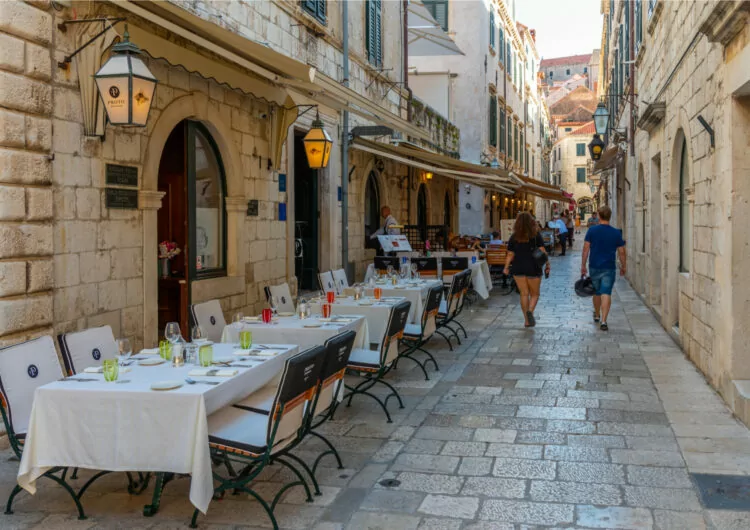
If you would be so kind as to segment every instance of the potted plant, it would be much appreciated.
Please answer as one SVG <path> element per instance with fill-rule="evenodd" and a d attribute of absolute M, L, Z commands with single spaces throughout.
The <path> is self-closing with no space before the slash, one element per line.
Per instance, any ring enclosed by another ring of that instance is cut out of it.
<path fill-rule="evenodd" d="M 164 241 L 158 244 L 159 252 L 159 258 L 160 274 L 161 278 L 169 278 L 171 273 L 170 270 L 170 261 L 181 252 L 176 243 L 171 241 Z"/>

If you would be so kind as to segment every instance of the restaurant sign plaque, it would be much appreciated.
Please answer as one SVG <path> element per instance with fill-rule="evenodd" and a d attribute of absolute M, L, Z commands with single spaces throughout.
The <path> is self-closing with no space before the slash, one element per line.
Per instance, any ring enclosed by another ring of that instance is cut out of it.
<path fill-rule="evenodd" d="M 106 164 L 105 176 L 107 185 L 127 186 L 138 187 L 138 168 L 136 167 L 111 164 Z"/>
<path fill-rule="evenodd" d="M 106 188 L 105 202 L 106 208 L 125 209 L 138 209 L 138 190 L 123 189 L 115 188 Z"/>

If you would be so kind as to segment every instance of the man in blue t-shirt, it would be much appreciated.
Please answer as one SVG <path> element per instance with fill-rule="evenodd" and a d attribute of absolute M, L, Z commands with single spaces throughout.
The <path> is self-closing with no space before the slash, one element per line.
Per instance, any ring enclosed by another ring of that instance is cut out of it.
<path fill-rule="evenodd" d="M 585 276 L 587 272 L 586 264 L 588 259 L 590 270 L 590 277 L 596 290 L 593 298 L 594 312 L 594 321 L 599 322 L 601 318 L 600 330 L 608 331 L 607 318 L 611 305 L 611 295 L 615 280 L 616 272 L 616 254 L 620 259 L 620 273 L 623 277 L 626 273 L 626 259 L 625 242 L 622 238 L 622 232 L 610 225 L 611 209 L 605 205 L 598 209 L 599 224 L 589 228 L 586 234 L 582 257 L 581 274 Z"/>

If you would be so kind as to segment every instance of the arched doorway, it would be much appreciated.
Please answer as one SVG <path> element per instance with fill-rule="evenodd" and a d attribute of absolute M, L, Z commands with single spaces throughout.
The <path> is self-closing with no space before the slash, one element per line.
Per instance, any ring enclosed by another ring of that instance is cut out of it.
<path fill-rule="evenodd" d="M 418 191 L 417 202 L 417 223 L 420 234 L 421 241 L 426 241 L 428 220 L 427 203 L 427 194 L 425 185 L 421 184 Z"/>
<path fill-rule="evenodd" d="M 184 120 L 173 129 L 167 140 L 161 156 L 158 173 L 158 190 L 165 194 L 157 216 L 157 231 L 161 254 L 163 250 L 161 242 L 172 242 L 181 252 L 169 260 L 160 259 L 160 276 L 158 282 L 158 333 L 162 331 L 166 322 L 179 321 L 184 337 L 189 332 L 188 309 L 191 302 L 191 282 L 201 279 L 226 276 L 227 222 L 225 203 L 226 191 L 226 180 L 223 162 L 217 146 L 207 128 L 198 121 Z"/>
<path fill-rule="evenodd" d="M 377 180 L 377 175 L 371 171 L 368 176 L 365 188 L 364 201 L 364 224 L 365 248 L 380 248 L 377 240 L 371 239 L 371 235 L 379 229 L 380 225 L 380 192 Z"/>
<path fill-rule="evenodd" d="M 691 267 L 692 239 L 692 233 L 690 207 L 688 197 L 688 190 L 690 186 L 690 181 L 687 146 L 687 140 L 683 138 L 680 157 L 679 176 L 679 272 L 689 272 Z"/>

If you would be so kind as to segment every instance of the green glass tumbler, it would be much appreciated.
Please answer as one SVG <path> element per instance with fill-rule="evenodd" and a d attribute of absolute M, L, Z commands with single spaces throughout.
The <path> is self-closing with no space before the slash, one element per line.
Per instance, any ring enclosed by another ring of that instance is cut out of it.
<path fill-rule="evenodd" d="M 210 345 L 202 345 L 199 349 L 199 362 L 201 367 L 210 367 L 212 363 L 213 359 L 213 347 Z"/>
<path fill-rule="evenodd" d="M 103 373 L 105 381 L 110 382 L 117 381 L 119 374 L 119 364 L 117 359 L 107 359 L 103 361 Z"/>
<path fill-rule="evenodd" d="M 252 344 L 252 332 L 248 330 L 241 330 L 239 333 L 240 347 L 243 349 L 247 349 L 251 348 Z"/>
<path fill-rule="evenodd" d="M 159 342 L 159 353 L 162 358 L 170 362 L 172 355 L 172 345 L 169 341 L 163 340 Z"/>

